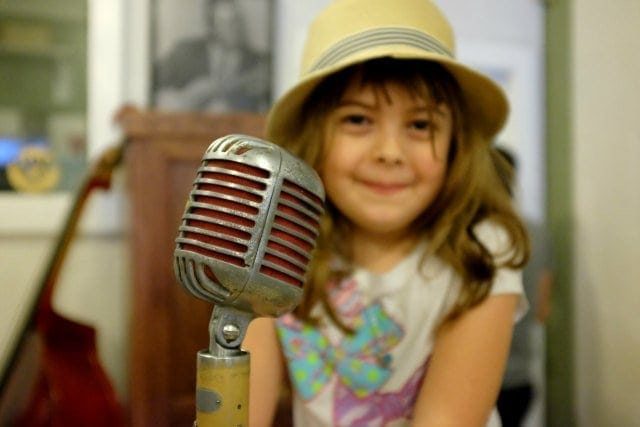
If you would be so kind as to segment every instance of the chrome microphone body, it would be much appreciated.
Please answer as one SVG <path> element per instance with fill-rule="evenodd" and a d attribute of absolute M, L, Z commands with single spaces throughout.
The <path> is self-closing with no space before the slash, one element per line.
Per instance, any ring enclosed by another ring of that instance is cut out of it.
<path fill-rule="evenodd" d="M 244 425 L 246 415 L 232 410 L 247 406 L 248 382 L 248 354 L 239 348 L 249 323 L 255 317 L 276 317 L 294 309 L 301 300 L 306 273 L 318 235 L 325 194 L 320 178 L 309 165 L 277 145 L 247 135 L 229 135 L 213 141 L 204 154 L 185 208 L 174 251 L 174 269 L 177 279 L 188 292 L 201 299 L 215 303 L 209 328 L 210 336 L 209 350 L 198 352 L 198 382 L 196 394 L 197 424 Z M 206 385 L 205 377 L 230 378 L 246 377 L 241 387 L 227 382 Z M 215 388 L 221 388 L 234 395 L 233 404 L 225 403 L 222 394 Z"/>
<path fill-rule="evenodd" d="M 308 165 L 276 145 L 254 138 L 241 135 L 229 135 L 213 142 L 205 153 L 186 206 L 176 243 L 174 268 L 179 282 L 194 296 L 214 303 L 232 306 L 259 316 L 278 316 L 293 309 L 300 301 L 306 271 L 318 234 L 320 216 L 323 211 L 324 190 L 319 177 Z"/>

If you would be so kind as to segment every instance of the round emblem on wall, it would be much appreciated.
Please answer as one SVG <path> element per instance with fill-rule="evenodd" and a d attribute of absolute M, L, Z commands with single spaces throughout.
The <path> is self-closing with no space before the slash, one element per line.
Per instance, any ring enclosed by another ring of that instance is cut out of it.
<path fill-rule="evenodd" d="M 18 158 L 15 162 L 8 164 L 6 170 L 7 180 L 11 187 L 20 192 L 42 192 L 50 190 L 56 186 L 60 179 L 60 168 L 54 161 L 53 157 L 48 149 L 44 147 L 33 146 L 23 148 Z"/>

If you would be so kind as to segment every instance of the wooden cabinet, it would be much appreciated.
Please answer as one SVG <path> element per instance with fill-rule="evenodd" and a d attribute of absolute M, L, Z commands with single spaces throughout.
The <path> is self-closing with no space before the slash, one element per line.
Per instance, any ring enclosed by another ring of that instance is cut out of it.
<path fill-rule="evenodd" d="M 218 115 L 201 113 L 170 113 L 141 111 L 133 108 L 124 108 L 117 117 L 127 139 L 125 160 L 130 204 L 131 240 L 131 269 L 133 275 L 131 333 L 130 384 L 130 413 L 132 426 L 191 426 L 195 417 L 195 388 L 196 352 L 208 345 L 208 323 L 213 305 L 197 299 L 186 292 L 173 276 L 173 260 L 174 241 L 186 201 L 199 164 L 208 145 L 216 138 L 233 133 L 242 133 L 259 137 L 263 134 L 264 116 L 247 113 Z"/>

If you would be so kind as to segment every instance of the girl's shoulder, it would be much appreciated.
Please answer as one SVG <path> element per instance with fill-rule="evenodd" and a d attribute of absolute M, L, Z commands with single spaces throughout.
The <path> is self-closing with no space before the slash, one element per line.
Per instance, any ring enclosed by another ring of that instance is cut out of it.
<path fill-rule="evenodd" d="M 485 219 L 477 223 L 473 228 L 473 232 L 475 236 L 480 242 L 494 257 L 499 258 L 508 257 L 513 247 L 513 242 L 506 228 L 495 220 Z"/>

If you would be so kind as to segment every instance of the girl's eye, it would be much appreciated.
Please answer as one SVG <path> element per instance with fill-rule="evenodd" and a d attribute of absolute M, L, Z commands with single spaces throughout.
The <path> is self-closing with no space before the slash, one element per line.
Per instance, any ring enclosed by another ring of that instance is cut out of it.
<path fill-rule="evenodd" d="M 416 130 L 421 131 L 425 131 L 430 130 L 432 126 L 431 121 L 427 120 L 415 120 L 411 123 L 411 127 Z"/>
<path fill-rule="evenodd" d="M 368 123 L 368 119 L 363 115 L 359 114 L 348 114 L 343 117 L 342 122 L 346 124 L 355 125 L 363 125 L 367 123 Z"/>
<path fill-rule="evenodd" d="M 356 135 L 364 134 L 370 130 L 373 122 L 371 117 L 365 114 L 359 113 L 348 113 L 339 116 L 338 121 L 338 125 L 341 130 L 346 133 Z"/>

